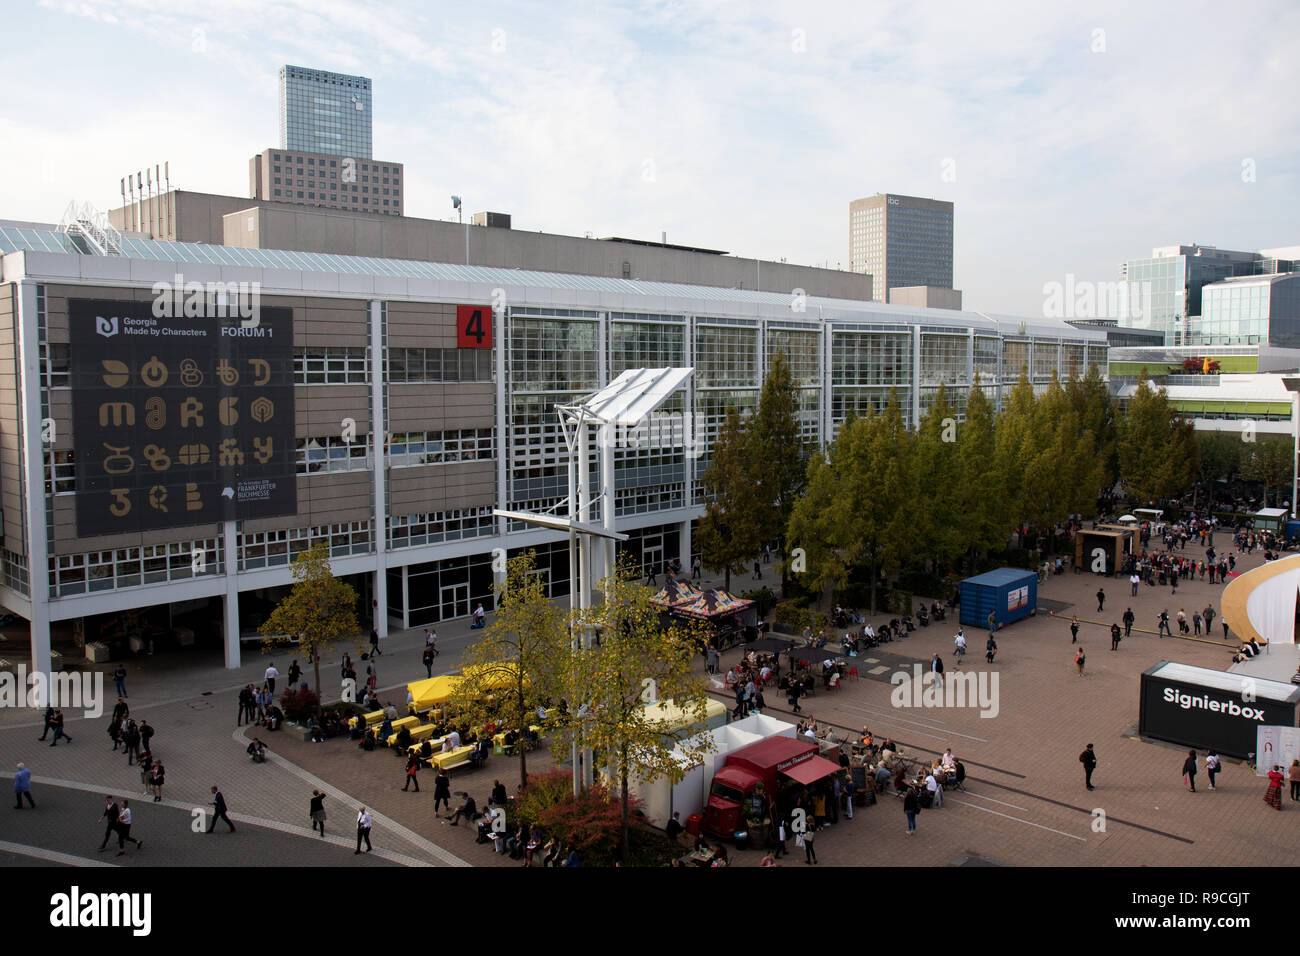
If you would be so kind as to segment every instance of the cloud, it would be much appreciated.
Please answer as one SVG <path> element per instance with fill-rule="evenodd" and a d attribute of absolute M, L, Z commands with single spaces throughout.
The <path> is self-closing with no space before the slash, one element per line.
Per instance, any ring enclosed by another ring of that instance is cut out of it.
<path fill-rule="evenodd" d="M 1122 261 L 1160 245 L 1189 240 L 1246 248 L 1295 243 L 1298 107 L 1291 96 L 1300 72 L 1290 47 L 1300 12 L 1277 0 L 1242 18 L 1212 3 L 1137 5 L 1101 1 L 1084 10 L 1040 4 L 721 2 L 651 0 L 604 5 L 503 3 L 447 13 L 414 3 L 299 0 L 271 4 L 234 0 L 215 18 L 210 5 L 183 0 L 49 0 L 26 16 L 43 37 L 70 21 L 60 58 L 96 62 L 106 41 L 134 55 L 114 58 L 114 83 L 94 86 L 78 70 L 51 72 L 49 44 L 35 43 L 0 65 L 11 87 L 40 70 L 29 108 L 6 125 L 32 148 L 0 147 L 14 175 L 32 174 L 38 185 L 0 213 L 15 218 L 56 218 L 73 190 L 106 204 L 114 198 L 120 167 L 169 158 L 188 188 L 245 194 L 247 156 L 276 141 L 276 72 L 286 62 L 373 76 L 376 156 L 407 164 L 407 214 L 448 219 L 453 191 L 471 208 L 511 212 L 518 228 L 659 238 L 798 262 L 847 266 L 847 203 L 886 190 L 955 201 L 956 278 L 971 308 L 1038 315 L 1043 283 L 1073 272 L 1081 278 L 1112 279 Z M 55 177 L 34 168 L 29 154 L 49 156 Z M 1242 182 L 1241 162 L 1256 162 L 1256 181 Z M 203 29 L 204 53 L 192 51 L 195 29 Z"/>

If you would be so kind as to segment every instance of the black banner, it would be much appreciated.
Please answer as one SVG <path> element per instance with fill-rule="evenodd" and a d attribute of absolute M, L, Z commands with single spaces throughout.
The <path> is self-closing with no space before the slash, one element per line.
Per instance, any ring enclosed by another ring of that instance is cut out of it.
<path fill-rule="evenodd" d="M 78 535 L 94 536 L 296 513 L 295 430 L 291 308 L 217 307 L 212 296 L 202 308 L 185 308 L 202 315 L 183 315 L 165 293 L 153 303 L 98 300 L 69 300 L 69 316 Z"/>

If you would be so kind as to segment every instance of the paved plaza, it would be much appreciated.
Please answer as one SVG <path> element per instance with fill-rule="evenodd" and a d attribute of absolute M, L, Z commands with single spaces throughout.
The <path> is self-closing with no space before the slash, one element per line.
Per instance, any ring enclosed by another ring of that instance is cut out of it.
<path fill-rule="evenodd" d="M 1300 850 L 1299 804 L 1286 800 L 1281 814 L 1263 804 L 1264 783 L 1239 762 L 1225 759 L 1216 793 L 1201 774 L 1196 794 L 1181 783 L 1182 747 L 1137 740 L 1139 674 L 1160 659 L 1225 670 L 1235 644 L 1217 633 L 1201 640 L 1156 637 L 1157 615 L 1218 606 L 1222 587 L 1198 580 L 1129 595 L 1128 580 L 1067 573 L 1040 586 L 1039 599 L 1053 609 L 999 631 L 996 664 L 984 663 L 984 629 L 967 627 L 969 651 L 962 669 L 998 674 L 998 714 L 981 718 L 979 708 L 894 708 L 889 675 L 940 652 L 951 676 L 954 616 L 857 658 L 861 678 L 802 701 L 803 713 L 853 733 L 868 725 L 878 740 L 891 735 L 909 756 L 928 760 L 950 746 L 967 768 L 966 792 L 949 792 L 941 809 L 921 812 L 917 837 L 907 838 L 900 799 L 890 795 L 824 831 L 815 843 L 820 865 L 1250 865 Z M 402 763 L 390 751 L 363 752 L 345 739 L 316 744 L 258 731 L 271 748 L 271 761 L 254 766 L 245 754 L 246 730 L 235 726 L 237 689 L 259 677 L 270 659 L 284 672 L 291 655 L 253 653 L 238 672 L 195 654 L 127 661 L 131 714 L 157 727 L 153 751 L 167 766 L 166 800 L 159 805 L 143 794 L 139 777 L 104 733 L 108 717 L 69 720 L 72 744 L 38 744 L 40 725 L 32 710 L 0 712 L 0 768 L 8 778 L 19 760 L 31 767 L 36 810 L 0 812 L 0 862 L 22 865 L 519 865 L 474 842 L 473 827 L 452 828 L 433 815 L 432 773 L 421 773 L 421 793 L 403 793 Z M 401 707 L 405 682 L 423 677 L 421 631 L 389 637 L 377 662 L 385 697 Z M 97 853 L 103 794 L 131 797 L 142 851 Z M 512 793 L 518 782 L 518 760 L 494 756 L 482 771 L 454 770 L 451 790 L 471 792 L 482 806 L 496 778 Z M 193 833 L 195 811 L 208 808 L 212 784 L 221 787 L 239 832 Z M 466 621 L 441 627 L 437 673 L 455 672 L 459 653 L 472 638 Z M 355 814 L 363 803 L 374 813 L 374 854 L 355 856 Z M 313 835 L 306 812 L 313 787 L 327 792 L 328 838 Z M 1132 635 L 1111 652 L 1108 629 L 1131 605 L 1138 620 Z M 1268 652 L 1268 677 L 1295 670 L 1296 648 L 1288 645 Z M 1098 755 L 1094 792 L 1085 791 L 1078 753 L 1091 741 Z M 1087 675 L 1077 676 L 1069 627 L 1070 614 L 1078 614 Z M 794 721 L 782 696 L 773 690 L 765 713 Z M 333 687 L 338 673 L 337 653 L 321 667 L 326 688 Z M 1261 564 L 1260 552 L 1238 558 L 1239 572 Z M 544 769 L 550 762 L 545 750 L 530 755 L 530 769 Z M 761 853 L 732 854 L 737 865 L 757 865 Z M 1108 593 L 1104 615 L 1095 611 L 1099 583 Z M 806 865 L 791 841 L 790 865 Z M 723 666 L 736 662 L 738 650 L 724 655 Z M 1186 554 L 1200 558 L 1201 549 L 1189 543 Z"/>

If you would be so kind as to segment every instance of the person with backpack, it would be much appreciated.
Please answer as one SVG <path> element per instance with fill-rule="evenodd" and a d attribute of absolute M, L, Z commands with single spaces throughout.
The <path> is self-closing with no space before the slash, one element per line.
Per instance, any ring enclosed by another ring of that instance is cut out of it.
<path fill-rule="evenodd" d="M 1081 645 L 1080 645 L 1076 653 L 1074 660 L 1077 666 L 1078 676 L 1082 677 L 1084 675 L 1086 660 L 1086 656 Z"/>
<path fill-rule="evenodd" d="M 989 664 L 993 663 L 998 648 L 996 643 L 991 632 L 986 643 L 986 659 Z"/>

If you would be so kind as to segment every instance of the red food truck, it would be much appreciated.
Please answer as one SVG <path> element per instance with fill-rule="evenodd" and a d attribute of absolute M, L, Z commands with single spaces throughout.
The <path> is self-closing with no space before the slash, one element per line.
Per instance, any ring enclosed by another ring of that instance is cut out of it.
<path fill-rule="evenodd" d="M 820 756 L 818 745 L 811 740 L 786 737 L 773 737 L 728 754 L 724 764 L 714 775 L 702 825 L 705 832 L 728 840 L 738 832 L 748 831 L 748 819 L 768 820 L 774 804 L 783 815 L 792 801 L 792 792 L 839 772 L 839 765 Z"/>

